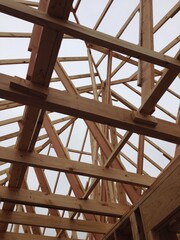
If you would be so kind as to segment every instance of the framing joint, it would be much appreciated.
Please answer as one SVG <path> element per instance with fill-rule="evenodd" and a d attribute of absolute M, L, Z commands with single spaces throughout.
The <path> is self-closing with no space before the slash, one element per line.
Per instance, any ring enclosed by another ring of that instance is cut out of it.
<path fill-rule="evenodd" d="M 133 111 L 132 116 L 133 114 L 133 121 L 137 123 L 144 124 L 149 126 L 154 127 L 156 126 L 158 122 L 157 122 L 156 118 L 150 115 L 146 115 L 141 113 L 137 111 Z"/>
<path fill-rule="evenodd" d="M 27 80 L 17 77 L 15 77 L 10 83 L 10 87 L 17 91 L 19 91 L 23 93 L 35 96 L 40 97 L 44 99 L 48 96 L 48 89 L 43 86 L 30 82 L 32 81 Z"/>

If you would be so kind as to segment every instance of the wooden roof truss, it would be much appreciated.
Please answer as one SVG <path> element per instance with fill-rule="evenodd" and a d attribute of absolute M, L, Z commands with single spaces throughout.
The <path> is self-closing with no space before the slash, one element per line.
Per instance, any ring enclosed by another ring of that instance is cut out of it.
<path fill-rule="evenodd" d="M 7 41 L 21 50 L 20 41 L 28 42 L 28 58 L 20 52 L 18 57 L 0 57 L 0 129 L 0 165 L 0 238 L 5 240 L 20 239 L 64 239 L 111 240 L 122 239 L 178 239 L 180 230 L 179 219 L 180 197 L 178 193 L 180 188 L 178 179 L 180 175 L 179 156 L 180 133 L 179 120 L 179 89 L 180 55 L 178 49 L 180 37 L 176 36 L 173 40 L 158 50 L 155 49 L 155 37 L 168 22 L 176 19 L 180 8 L 178 1 L 154 26 L 153 1 L 140 0 L 123 22 L 119 22 L 118 34 L 107 34 L 103 29 L 104 23 L 109 17 L 113 6 L 118 3 L 114 0 L 104 1 L 96 21 L 89 19 L 90 24 L 83 22 L 82 10 L 85 3 L 90 12 L 93 3 L 83 0 L 41 0 L 37 1 L 15 0 L 0 0 L 0 12 L 15 20 L 13 31 L 0 31 L 0 40 L 3 45 Z M 125 40 L 124 34 L 133 22 L 138 35 L 138 44 L 131 40 Z M 15 24 L 17 19 L 25 24 L 31 23 L 32 31 L 18 31 Z M 158 218 L 151 215 L 157 211 Z M 113 15 L 110 27 L 113 28 Z"/>

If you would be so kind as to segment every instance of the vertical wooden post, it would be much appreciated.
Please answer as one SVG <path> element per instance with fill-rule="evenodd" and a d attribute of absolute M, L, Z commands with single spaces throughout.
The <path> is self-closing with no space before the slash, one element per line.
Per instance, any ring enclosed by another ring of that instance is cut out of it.
<path fill-rule="evenodd" d="M 154 50 L 153 49 L 153 27 L 152 0 L 141 0 L 140 3 L 140 45 L 146 48 Z M 148 95 L 152 88 L 154 84 L 154 65 L 141 60 L 139 62 L 139 76 L 138 85 L 142 87 L 142 103 L 144 102 L 147 95 Z"/>
<path fill-rule="evenodd" d="M 138 153 L 137 166 L 137 173 L 142 174 L 143 172 L 143 166 L 144 154 L 144 150 L 145 136 L 141 135 L 139 137 L 139 149 Z M 140 196 L 141 194 L 141 188 L 142 187 L 138 188 L 138 192 Z"/>
<path fill-rule="evenodd" d="M 144 47 L 149 49 L 153 49 L 153 15 L 152 4 L 152 0 L 141 0 L 140 3 L 140 45 Z M 143 104 L 151 90 L 154 84 L 154 65 L 150 63 L 140 60 L 139 59 L 138 78 L 138 85 L 142 87 L 141 90 L 141 100 L 142 104 Z M 139 135 L 139 147 L 137 163 L 137 173 L 142 173 L 143 166 L 144 146 L 144 136 Z M 141 193 L 141 189 L 138 189 L 139 194 Z"/>

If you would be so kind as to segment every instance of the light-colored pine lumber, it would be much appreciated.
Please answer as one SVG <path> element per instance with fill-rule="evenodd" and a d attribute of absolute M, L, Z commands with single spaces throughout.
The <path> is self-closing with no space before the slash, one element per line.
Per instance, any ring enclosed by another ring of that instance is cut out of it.
<path fill-rule="evenodd" d="M 62 31 L 65 33 L 81 39 L 88 42 L 103 46 L 103 47 L 135 57 L 139 58 L 146 61 L 162 66 L 169 68 L 179 69 L 180 65 L 179 61 L 175 59 L 168 56 L 165 56 L 161 54 L 146 48 L 141 47 L 131 43 L 121 40 L 115 38 L 100 32 L 95 31 L 83 26 L 78 25 L 73 23 L 61 20 L 57 20 L 48 16 L 39 11 L 35 9 L 31 9 L 25 6 L 21 6 L 21 5 L 17 3 L 13 3 L 9 0 L 4 1 L 2 0 L 0 2 L 0 10 L 3 12 L 25 20 L 31 21 L 36 24 L 42 25 L 42 26 L 50 28 L 57 31 Z"/>
<path fill-rule="evenodd" d="M 65 229 L 78 231 L 87 232 L 91 232 L 100 234 L 104 234 L 110 229 L 111 225 L 111 224 L 102 223 L 93 221 L 73 220 L 74 221 L 67 219 L 69 218 L 64 218 L 53 216 L 49 216 L 37 214 L 17 212 L 13 212 L 1 210 L 0 213 L 0 222 L 7 223 L 11 222 L 12 223 L 19 224 L 36 226 L 43 227 Z"/>
<path fill-rule="evenodd" d="M 8 82 L 15 80 L 11 77 L 6 75 L 1 74 L 0 77 L 1 81 L 0 85 L 2 86 L 0 92 L 5 98 L 9 98 L 9 100 L 17 100 L 22 103 L 27 104 L 31 104 L 31 106 L 38 107 L 51 111 L 61 112 L 65 114 L 69 114 L 78 117 L 84 118 L 87 120 L 93 120 L 93 121 L 111 125 L 111 126 L 120 127 L 129 131 L 138 133 L 161 139 L 167 140 L 175 143 L 179 143 L 180 139 L 179 128 L 176 124 L 163 120 L 156 118 L 157 122 L 156 127 L 151 127 L 145 124 L 143 125 L 136 123 L 132 120 L 132 112 L 128 110 L 117 107 L 111 106 L 107 108 L 106 104 L 95 101 L 78 96 L 74 96 L 64 92 L 61 92 L 57 90 L 48 88 L 49 93 L 46 99 L 41 99 L 41 102 L 37 101 L 37 97 L 29 95 L 24 95 L 23 93 L 15 91 L 9 88 Z M 141 119 L 146 122 L 146 115 Z M 27 88 L 26 84 L 24 87 Z"/>
<path fill-rule="evenodd" d="M 52 194 L 44 192 L 33 191 L 29 190 L 11 188 L 0 186 L 0 197 L 1 201 L 14 203 L 18 204 L 22 204 L 41 207 L 48 208 L 59 209 L 64 210 L 81 212 L 94 214 L 97 215 L 104 215 L 118 217 L 122 216 L 125 212 L 129 210 L 129 207 L 125 205 L 121 207 L 116 204 L 109 203 L 91 200 L 85 200 L 77 199 L 74 197 L 65 196 L 56 194 Z"/>

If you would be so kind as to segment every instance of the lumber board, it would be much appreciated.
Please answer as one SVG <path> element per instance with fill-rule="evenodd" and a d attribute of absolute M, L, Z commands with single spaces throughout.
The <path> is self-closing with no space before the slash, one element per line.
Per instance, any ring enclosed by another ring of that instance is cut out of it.
<path fill-rule="evenodd" d="M 93 100 L 78 96 L 73 95 L 65 92 L 50 88 L 48 89 L 49 93 L 46 99 L 43 99 L 36 96 L 25 94 L 25 91 L 22 92 L 14 90 L 10 88 L 10 82 L 14 80 L 14 78 L 8 75 L 0 74 L 0 96 L 6 99 L 19 102 L 23 104 L 30 105 L 34 107 L 56 112 L 67 114 L 73 116 L 100 123 L 128 130 L 128 131 L 156 138 L 175 143 L 180 144 L 180 129 L 178 125 L 161 119 L 156 118 L 157 122 L 156 127 L 149 126 L 145 124 L 134 123 L 132 115 L 132 111 L 118 107 L 112 106 Z M 25 87 L 27 87 L 24 81 L 19 80 L 21 85 L 25 84 Z"/>
<path fill-rule="evenodd" d="M 39 3 L 37 2 L 31 1 L 27 0 L 29 1 L 25 0 L 14 0 L 17 2 L 30 6 L 34 7 L 38 7 Z"/>
<path fill-rule="evenodd" d="M 51 29 L 61 32 L 63 32 L 74 37 L 81 39 L 87 42 L 102 46 L 103 47 L 135 57 L 142 60 L 156 64 L 162 66 L 166 68 L 180 69 L 180 62 L 173 58 L 143 47 L 116 38 L 101 32 L 96 31 L 86 27 L 73 23 L 69 21 L 65 21 L 60 19 L 56 19 L 44 13 L 21 4 L 7 0 L 6 1 L 0 0 L 0 11 L 6 14 L 8 14 L 18 18 L 20 18 L 45 27 Z"/>
<path fill-rule="evenodd" d="M 153 8 L 152 4 L 152 0 L 147 1 L 145 0 L 141 0 L 140 3 L 140 45 L 149 49 L 153 49 L 153 12 L 152 8 Z M 141 90 L 142 94 L 141 95 L 141 100 L 143 103 L 145 99 L 147 94 L 149 94 L 149 93 L 152 88 L 154 84 L 154 65 L 144 61 L 140 60 L 139 62 L 138 75 L 138 85 L 142 87 Z"/>
<path fill-rule="evenodd" d="M 145 114 L 149 114 L 153 112 L 153 109 L 162 96 L 167 90 L 170 85 L 171 85 L 173 81 L 176 77 L 178 75 L 179 71 L 167 69 L 163 72 L 165 73 L 162 75 L 157 83 L 149 94 L 147 94 L 147 96 L 145 100 L 141 106 L 139 110 L 140 112 Z M 180 49 L 176 55 L 176 59 L 180 60 Z"/>
<path fill-rule="evenodd" d="M 133 240 L 141 240 L 139 232 L 138 225 L 135 213 L 134 212 L 130 215 L 129 220 L 130 218 L 130 223 L 132 232 Z"/>
<path fill-rule="evenodd" d="M 0 222 L 5 223 L 9 223 L 26 225 L 43 227 L 61 229 L 68 230 L 85 232 L 89 232 L 101 234 L 105 234 L 110 228 L 113 224 L 107 223 L 109 224 L 92 221 L 76 220 L 71 220 L 67 218 L 58 217 L 54 216 L 48 216 L 37 214 L 18 212 L 14 212 L 1 210 L 0 213 Z"/>
<path fill-rule="evenodd" d="M 159 29 L 171 18 L 173 18 L 180 10 L 180 3 L 179 1 L 168 11 L 167 15 L 166 13 L 164 17 L 163 15 L 163 19 L 162 17 L 161 20 L 155 25 L 153 30 L 154 30 L 153 32 L 155 33 Z"/>
<path fill-rule="evenodd" d="M 52 125 L 51 121 L 48 115 L 46 114 L 45 114 L 43 123 L 46 130 L 49 136 L 49 138 L 52 144 L 57 155 L 57 156 L 62 157 L 66 157 L 64 158 L 69 159 L 69 155 L 67 151 L 56 132 Z M 79 198 L 80 198 L 83 196 L 84 192 L 84 188 L 78 176 L 73 174 L 68 174 L 67 172 L 66 176 L 76 197 Z M 95 215 L 88 214 L 84 213 L 84 219 L 92 221 L 90 220 L 96 221 L 97 219 Z M 93 236 L 98 240 L 102 237 L 96 234 Z"/>
<path fill-rule="evenodd" d="M 0 232 L 0 239 L 5 240 L 59 240 L 59 237 L 54 237 L 41 235 L 33 234 L 29 234 L 25 233 L 25 234 L 20 233 L 16 233 L 10 232 L 12 233 L 6 232 Z M 69 238 L 63 237 L 61 237 L 61 240 L 69 240 Z M 81 239 L 77 239 L 71 238 L 71 240 L 83 240 Z"/>
<path fill-rule="evenodd" d="M 85 122 L 94 138 L 95 138 L 97 142 L 100 147 L 106 158 L 110 157 L 109 156 L 112 152 L 112 148 L 109 142 L 106 138 L 102 132 L 99 128 L 97 124 L 91 121 L 89 121 L 85 120 Z M 68 93 L 78 95 L 78 93 L 75 87 L 68 77 L 67 73 L 65 71 L 59 62 L 55 67 L 56 71 L 56 72 L 61 79 L 63 84 L 65 88 Z M 136 192 L 133 187 L 129 185 L 123 184 L 123 186 L 125 190 L 132 202 L 134 202 L 138 201 L 139 197 L 139 196 Z M 115 158 L 114 160 L 116 160 L 112 163 L 112 167 L 123 170 L 124 170 L 124 168 L 121 164 L 118 159 Z M 87 197 L 86 193 L 85 195 L 84 193 L 84 197 Z M 98 182 L 98 179 L 95 181 Z M 118 161 L 118 163 L 115 162 Z M 96 96 L 95 99 L 96 101 Z"/>
<path fill-rule="evenodd" d="M 31 166 L 34 167 L 43 168 L 51 170 L 58 171 L 80 175 L 100 178 L 111 181 L 122 182 L 130 184 L 148 187 L 154 182 L 155 178 L 149 176 L 137 174 L 117 169 L 98 166 L 91 164 L 78 162 L 70 160 L 64 158 L 60 158 L 34 153 L 28 153 L 20 151 L 13 149 L 8 149 L 0 146 L 0 161 L 15 163 L 21 165 Z"/>
<path fill-rule="evenodd" d="M 43 28 L 35 26 L 35 34 L 32 34 L 30 45 L 29 49 L 32 51 L 30 62 L 27 74 L 27 78 L 33 82 L 37 84 L 41 84 L 47 87 L 50 81 L 54 66 L 56 60 L 63 36 L 63 32 L 58 32 L 48 28 Z M 41 109 L 34 107 L 26 106 L 23 116 L 23 120 L 24 124 L 22 125 L 21 134 L 18 135 L 16 146 L 19 149 L 27 151 L 32 151 L 34 147 L 36 141 L 42 124 L 44 113 Z M 48 7 L 48 1 L 41 1 L 39 7 L 40 10 L 43 11 L 51 12 L 51 15 L 56 14 L 56 16 L 61 18 L 66 17 L 68 18 L 73 0 L 64 0 L 60 3 L 64 5 L 62 13 L 62 9 L 56 11 L 56 6 L 59 2 L 55 0 L 51 0 L 52 5 Z M 16 187 L 20 188 L 26 172 L 24 165 L 19 166 L 15 165 L 15 166 L 11 165 L 11 174 L 8 185 L 12 187 Z M 12 204 L 6 204 L 2 205 L 4 210 L 12 210 L 15 206 Z M 1 224 L 0 229 L 5 231 L 7 227 L 7 224 Z M 12 1 L 11 0 L 10 4 L 15 5 L 23 6 L 25 5 Z M 57 16 L 58 12 L 61 16 Z"/>
<path fill-rule="evenodd" d="M 60 210 L 75 211 L 84 213 L 88 213 L 98 215 L 102 215 L 114 217 L 119 217 L 126 213 L 125 212 L 129 210 L 129 207 L 125 205 L 121 205 L 113 203 L 109 203 L 101 201 L 88 200 L 78 199 L 74 197 L 60 195 L 58 194 L 51 194 L 46 192 L 42 192 L 29 190 L 12 188 L 1 186 L 0 187 L 0 197 L 1 201 L 19 204 L 35 206 L 47 208 L 59 209 Z"/>

